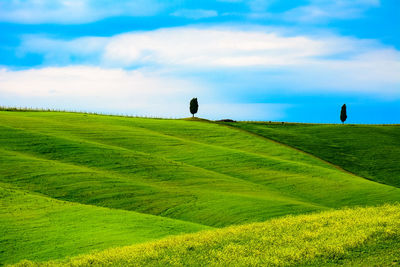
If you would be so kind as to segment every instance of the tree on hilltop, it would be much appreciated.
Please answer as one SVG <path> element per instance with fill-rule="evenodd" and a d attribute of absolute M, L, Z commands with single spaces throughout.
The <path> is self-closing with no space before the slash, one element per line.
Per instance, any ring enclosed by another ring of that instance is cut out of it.
<path fill-rule="evenodd" d="M 192 115 L 193 118 L 194 116 L 194 114 L 196 114 L 198 110 L 199 105 L 198 104 L 197 98 L 193 98 L 190 102 L 190 111 Z"/>
<path fill-rule="evenodd" d="M 343 104 L 342 109 L 341 107 L 340 119 L 342 122 L 343 123 L 346 121 L 347 117 L 346 104 Z"/>

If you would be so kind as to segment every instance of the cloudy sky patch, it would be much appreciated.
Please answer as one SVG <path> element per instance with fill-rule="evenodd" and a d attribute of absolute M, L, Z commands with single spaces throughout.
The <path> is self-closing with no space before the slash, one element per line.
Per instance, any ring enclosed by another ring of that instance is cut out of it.
<path fill-rule="evenodd" d="M 199 115 L 209 118 L 231 117 L 235 119 L 321 122 L 321 116 L 309 115 L 310 103 L 315 103 L 315 114 L 326 114 L 326 122 L 338 122 L 336 110 L 345 102 L 367 112 L 379 109 L 381 113 L 371 118 L 349 115 L 349 122 L 378 123 L 394 123 L 400 113 L 400 67 L 400 38 L 397 27 L 399 23 L 399 6 L 396 0 L 339 0 L 333 1 L 321 0 L 287 1 L 269 0 L 157 1 L 124 1 L 62 0 L 58 1 L 38 0 L 13 1 L 7 0 L 0 3 L 0 105 L 46 107 L 128 113 L 153 116 L 182 117 L 187 115 L 187 104 L 191 97 L 198 97 L 201 106 Z"/>

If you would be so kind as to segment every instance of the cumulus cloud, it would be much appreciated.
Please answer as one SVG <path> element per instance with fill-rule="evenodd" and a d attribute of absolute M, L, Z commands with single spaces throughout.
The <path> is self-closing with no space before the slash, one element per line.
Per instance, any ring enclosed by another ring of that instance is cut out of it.
<path fill-rule="evenodd" d="M 54 67 L 16 71 L 4 69 L 0 70 L 0 94 L 10 99 L 25 101 L 29 103 L 41 103 L 41 107 L 47 107 L 53 103 L 57 103 L 57 107 L 67 104 L 66 108 L 78 110 L 85 109 L 123 111 L 121 110 L 140 113 L 147 111 L 147 115 L 158 110 L 146 110 L 146 105 L 155 105 L 163 103 L 168 105 L 188 99 L 196 91 L 201 91 L 197 85 L 181 80 L 142 71 L 128 71 L 120 69 L 104 69 L 96 67 L 78 66 Z"/>
<path fill-rule="evenodd" d="M 282 117 L 287 106 L 278 104 L 224 103 L 216 103 L 214 93 L 210 88 L 195 82 L 167 76 L 157 73 L 140 70 L 129 71 L 120 69 L 105 69 L 96 67 L 80 66 L 71 66 L 67 67 L 53 67 L 15 71 L 4 69 L 0 69 L 0 94 L 4 104 L 12 106 L 21 106 L 62 109 L 81 111 L 95 111 L 157 117 L 187 117 L 189 115 L 188 102 L 194 96 L 199 97 L 200 105 L 199 115 L 206 118 L 217 119 L 229 117 L 235 119 L 278 119 Z"/>
<path fill-rule="evenodd" d="M 263 70 L 266 77 L 269 71 L 279 70 L 283 77 L 281 83 L 289 87 L 302 88 L 302 90 L 316 90 L 352 92 L 367 92 L 379 94 L 389 93 L 399 95 L 400 75 L 400 52 L 391 47 L 387 47 L 375 41 L 328 35 L 324 36 L 284 35 L 277 30 L 259 29 L 248 30 L 236 28 L 213 28 L 179 27 L 143 32 L 136 32 L 107 37 L 86 37 L 68 41 L 56 40 L 32 36 L 27 37 L 19 50 L 20 54 L 29 53 L 43 54 L 47 64 L 58 63 L 71 64 L 78 58 L 79 62 L 97 64 L 107 67 L 125 68 L 150 67 L 165 72 L 174 72 L 178 75 L 189 70 L 195 72 L 219 71 L 223 73 L 239 70 L 242 76 L 255 69 Z"/>
<path fill-rule="evenodd" d="M 166 65 L 187 65 L 196 67 L 219 66 L 246 66 L 269 65 L 284 65 L 297 63 L 311 56 L 321 55 L 327 47 L 318 41 L 302 37 L 281 37 L 274 33 L 252 32 L 238 30 L 216 29 L 178 28 L 157 30 L 152 32 L 124 34 L 111 38 L 104 49 L 103 60 L 110 63 L 120 63 L 126 65 L 149 62 Z"/>
<path fill-rule="evenodd" d="M 108 17 L 117 16 L 146 16 L 153 15 L 160 11 L 164 6 L 163 2 L 154 0 L 134 0 L 136 1 L 124 0 L 118 1 L 117 5 L 115 1 L 109 0 L 98 1 L 94 0 L 32 0 L 17 1 L 11 0 L 3 0 L 0 4 L 0 21 L 23 23 L 85 23 L 94 21 Z"/>
<path fill-rule="evenodd" d="M 317 57 L 327 56 L 344 53 L 364 52 L 368 43 L 366 42 L 333 36 L 322 38 L 299 36 L 285 36 L 277 32 L 269 31 L 216 28 L 177 27 L 144 32 L 127 33 L 105 38 L 99 37 L 86 37 L 68 41 L 50 39 L 39 36 L 27 36 L 18 50 L 21 54 L 32 52 L 42 54 L 48 59 L 56 58 L 81 57 L 97 54 L 103 64 L 126 66 L 151 63 L 152 64 L 209 67 L 280 66 L 303 64 Z"/>

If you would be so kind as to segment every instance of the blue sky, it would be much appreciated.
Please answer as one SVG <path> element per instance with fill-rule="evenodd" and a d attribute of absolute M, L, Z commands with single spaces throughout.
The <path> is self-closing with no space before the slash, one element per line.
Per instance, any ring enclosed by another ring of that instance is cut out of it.
<path fill-rule="evenodd" d="M 173 0 L 139 0 L 133 1 L 87 0 L 1 0 L 0 5 L 0 105 L 36 107 L 177 118 L 189 116 L 188 103 L 192 97 L 198 97 L 200 106 L 198 116 L 211 119 L 230 118 L 240 120 L 253 120 L 338 123 L 341 104 L 348 104 L 348 123 L 400 123 L 400 2 L 396 0 L 302 0 L 295 1 L 261 0 L 212 0 L 195 1 Z"/>

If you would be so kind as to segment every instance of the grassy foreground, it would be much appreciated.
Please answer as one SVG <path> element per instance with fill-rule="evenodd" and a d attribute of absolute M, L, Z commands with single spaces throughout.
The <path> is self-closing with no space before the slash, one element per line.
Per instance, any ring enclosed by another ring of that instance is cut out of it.
<path fill-rule="evenodd" d="M 24 259 L 36 261 L 52 260 L 124 245 L 137 244 L 183 233 L 193 233 L 201 230 L 260 222 L 283 216 L 325 211 L 346 207 L 375 205 L 400 202 L 400 188 L 374 182 L 344 171 L 314 156 L 275 142 L 250 132 L 207 121 L 147 119 L 60 112 L 20 112 L 0 111 L 0 264 L 8 263 L 12 264 Z M 243 242 L 251 242 L 251 233 L 257 238 L 257 232 L 250 232 Z"/>
<path fill-rule="evenodd" d="M 167 236 L 193 232 L 211 228 L 205 226 L 161 217 L 126 211 L 91 206 L 61 201 L 19 190 L 0 187 L 0 245 L 1 249 L 0 258 L 1 263 L 14 263 L 23 259 L 42 260 L 56 259 L 102 249 L 154 240 Z"/>
<path fill-rule="evenodd" d="M 112 249 L 97 253 L 77 257 L 62 261 L 57 261 L 37 264 L 27 261 L 16 266 L 55 266 L 59 265 L 72 266 L 179 266 L 219 265 L 246 266 L 275 265 L 283 266 L 290 265 L 327 265 L 359 263 L 371 254 L 368 266 L 376 264 L 391 265 L 399 260 L 400 252 L 393 250 L 379 250 L 377 245 L 397 248 L 400 241 L 400 204 L 377 207 L 338 210 L 309 215 L 291 216 L 260 223 L 230 227 L 223 229 L 173 237 L 149 243 Z M 360 255 L 356 250 L 363 249 L 363 258 L 353 258 Z"/>
<path fill-rule="evenodd" d="M 310 124 L 294 124 L 290 123 L 280 124 L 266 122 L 262 123 L 240 122 L 242 123 L 225 123 L 247 131 L 288 145 L 305 151 L 339 166 L 344 169 L 363 177 L 382 183 L 395 186 L 400 188 L 400 125 L 332 125 Z"/>

